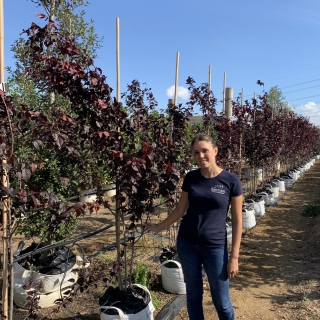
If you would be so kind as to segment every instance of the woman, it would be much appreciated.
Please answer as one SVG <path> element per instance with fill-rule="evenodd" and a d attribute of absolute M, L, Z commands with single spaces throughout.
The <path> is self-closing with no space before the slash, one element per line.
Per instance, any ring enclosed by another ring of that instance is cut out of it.
<path fill-rule="evenodd" d="M 187 307 L 190 320 L 204 320 L 202 301 L 203 292 L 202 273 L 202 265 L 205 270 L 208 278 L 213 302 L 220 319 L 234 320 L 234 312 L 229 293 L 229 280 L 238 274 L 238 261 L 242 230 L 242 190 L 239 178 L 234 174 L 224 170 L 216 164 L 216 157 L 218 150 L 216 143 L 209 135 L 201 134 L 194 137 L 191 144 L 194 157 L 199 169 L 188 172 L 183 183 L 181 196 L 178 205 L 166 219 L 158 225 L 147 223 L 144 228 L 157 233 L 165 229 L 183 217 L 179 230 L 177 240 L 177 252 L 182 266 L 187 295 Z M 226 216 L 231 202 L 232 226 L 232 249 L 228 258 L 226 231 Z"/>

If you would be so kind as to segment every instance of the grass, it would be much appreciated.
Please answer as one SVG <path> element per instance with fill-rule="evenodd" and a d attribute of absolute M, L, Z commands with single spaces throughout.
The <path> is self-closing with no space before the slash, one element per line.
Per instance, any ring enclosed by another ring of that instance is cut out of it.
<path fill-rule="evenodd" d="M 308 295 L 310 294 L 311 290 L 307 288 L 306 290 L 305 287 L 302 294 L 301 305 L 302 307 L 306 309 L 307 309 L 307 308 L 310 304 L 310 299 L 309 301 Z"/>
<path fill-rule="evenodd" d="M 161 296 L 159 300 L 158 298 L 158 294 L 155 292 L 150 292 L 152 298 L 152 302 L 155 308 L 156 309 L 160 309 L 168 302 L 166 301 L 160 300 L 161 298 Z"/>
<path fill-rule="evenodd" d="M 320 216 L 320 200 L 318 200 L 313 204 L 309 204 L 311 205 L 306 206 L 302 213 L 303 216 L 311 218 L 315 218 L 319 216 Z"/>
<path fill-rule="evenodd" d="M 138 284 L 140 284 L 146 287 L 147 287 L 150 273 L 149 266 L 140 262 L 139 262 L 136 267 L 134 271 L 134 282 Z"/>
<path fill-rule="evenodd" d="M 319 287 L 320 283 L 319 280 L 315 279 L 311 279 L 309 280 L 305 280 L 299 283 L 299 285 L 297 289 L 297 293 L 300 294 L 300 308 L 304 309 L 305 310 L 311 315 L 312 315 L 313 311 L 313 307 L 317 304 L 318 292 Z M 310 319 L 313 319 L 312 318 L 310 315 Z"/>

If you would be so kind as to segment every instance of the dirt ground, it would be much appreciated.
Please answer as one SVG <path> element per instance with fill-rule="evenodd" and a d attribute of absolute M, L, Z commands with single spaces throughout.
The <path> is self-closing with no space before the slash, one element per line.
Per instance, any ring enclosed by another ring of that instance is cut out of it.
<path fill-rule="evenodd" d="M 293 187 L 283 195 L 283 199 L 275 207 L 268 207 L 264 216 L 253 229 L 244 231 L 240 255 L 240 273 L 231 283 L 231 296 L 236 314 L 236 319 L 256 320 L 261 319 L 284 319 L 303 320 L 320 319 L 320 217 L 314 219 L 303 217 L 301 213 L 306 205 L 313 203 L 316 199 L 320 199 L 320 160 L 298 180 Z M 150 235 L 148 239 L 143 238 L 140 245 L 138 244 L 137 260 L 148 264 L 153 271 L 154 282 L 151 289 L 159 305 L 155 313 L 156 316 L 164 305 L 176 296 L 166 293 L 161 287 L 159 282 L 160 268 L 157 259 L 161 252 L 161 248 L 167 244 L 165 237 L 161 238 Z M 99 319 L 98 310 L 98 299 L 102 289 L 98 289 L 89 292 L 73 304 L 57 313 L 53 308 L 43 310 L 39 314 L 46 315 L 50 319 L 86 320 Z M 91 238 L 83 240 L 79 243 L 84 249 L 87 255 L 95 256 L 97 252 L 112 244 L 114 238 L 111 229 Z M 102 213 L 84 219 L 79 226 L 79 234 L 91 232 L 112 222 L 112 218 Z M 212 320 L 218 319 L 211 301 L 208 285 L 204 282 L 204 307 L 206 319 Z M 97 266 L 105 259 L 111 259 L 113 253 L 107 252 L 92 260 Z M 13 320 L 25 319 L 26 312 L 19 308 L 15 308 Z M 184 307 L 174 320 L 187 320 L 188 316 Z"/>

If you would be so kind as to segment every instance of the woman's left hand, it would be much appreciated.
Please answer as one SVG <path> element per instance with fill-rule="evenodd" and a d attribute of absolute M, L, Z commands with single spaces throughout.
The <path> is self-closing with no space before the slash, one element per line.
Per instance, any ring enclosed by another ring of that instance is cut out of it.
<path fill-rule="evenodd" d="M 235 277 L 238 273 L 239 268 L 238 265 L 238 258 L 230 257 L 227 264 L 227 268 L 228 278 L 231 279 Z"/>

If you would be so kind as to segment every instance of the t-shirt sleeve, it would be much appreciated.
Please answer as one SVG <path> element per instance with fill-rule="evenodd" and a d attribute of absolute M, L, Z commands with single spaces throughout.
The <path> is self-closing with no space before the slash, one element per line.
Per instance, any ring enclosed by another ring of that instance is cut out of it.
<path fill-rule="evenodd" d="M 182 190 L 186 192 L 189 192 L 190 184 L 190 172 L 188 172 L 185 177 L 182 185 Z"/>
<path fill-rule="evenodd" d="M 235 175 L 234 176 L 234 181 L 232 185 L 231 191 L 230 193 L 231 197 L 238 196 L 242 194 L 243 194 L 243 192 L 241 182 L 239 178 Z"/>

